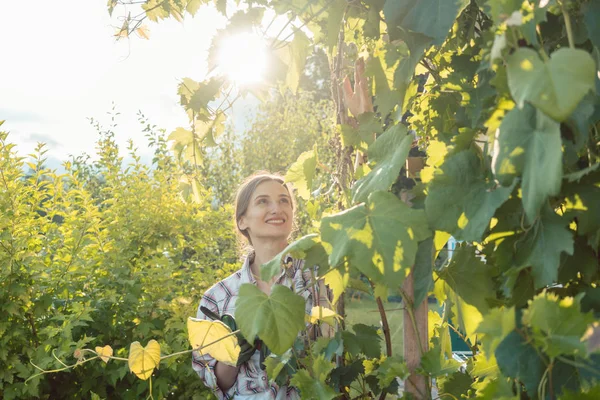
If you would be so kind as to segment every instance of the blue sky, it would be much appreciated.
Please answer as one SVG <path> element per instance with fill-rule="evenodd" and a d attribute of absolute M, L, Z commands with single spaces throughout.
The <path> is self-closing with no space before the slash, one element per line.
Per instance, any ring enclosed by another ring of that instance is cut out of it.
<path fill-rule="evenodd" d="M 64 0 L 57 2 L 41 0 L 3 2 L 0 8 L 0 34 L 2 62 L 0 77 L 0 120 L 7 120 L 0 129 L 9 131 L 9 140 L 17 144 L 19 154 L 25 155 L 32 151 L 38 141 L 46 142 L 52 159 L 66 160 L 68 154 L 93 154 L 97 135 L 87 118 L 92 117 L 107 125 L 113 101 L 121 114 L 118 120 L 117 140 L 124 151 L 126 140 L 132 138 L 142 153 L 147 152 L 145 139 L 137 121 L 137 111 L 141 110 L 153 123 L 169 132 L 180 126 L 187 126 L 187 117 L 178 103 L 177 84 L 183 76 L 202 81 L 206 73 L 206 53 L 216 29 L 225 26 L 225 19 L 211 6 L 204 6 L 194 18 L 187 16 L 183 24 L 173 20 L 166 20 L 156 24 L 148 22 L 150 41 L 135 37 L 130 40 L 115 41 L 113 35 L 119 23 L 117 15 L 108 16 L 105 0 Z M 257 102 L 250 99 L 234 108 L 235 129 L 241 129 Z"/>

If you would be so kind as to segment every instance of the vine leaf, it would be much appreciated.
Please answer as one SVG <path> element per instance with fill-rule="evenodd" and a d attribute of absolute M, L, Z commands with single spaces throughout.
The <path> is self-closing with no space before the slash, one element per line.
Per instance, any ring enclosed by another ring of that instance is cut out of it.
<path fill-rule="evenodd" d="M 469 374 L 457 371 L 449 375 L 441 377 L 438 379 L 437 383 L 440 393 L 446 394 L 448 398 L 449 397 L 458 399 L 461 398 L 468 397 L 467 394 L 473 383 L 473 378 Z"/>
<path fill-rule="evenodd" d="M 298 334 L 305 326 L 304 318 L 305 312 L 305 301 L 303 297 L 294 293 L 288 288 L 282 285 L 274 284 L 269 297 L 254 285 L 250 284 L 242 284 L 240 289 L 236 304 L 235 318 L 245 338 L 252 342 L 257 336 L 276 354 L 282 354 L 291 347 Z"/>
<path fill-rule="evenodd" d="M 310 41 L 306 35 L 301 30 L 297 30 L 294 35 L 294 37 L 289 46 L 290 61 L 288 66 L 288 70 L 286 78 L 286 86 L 295 94 L 297 93 L 300 80 L 303 74 L 307 58 L 310 53 Z"/>
<path fill-rule="evenodd" d="M 487 179 L 481 162 L 478 157 L 473 151 L 464 150 L 445 160 L 439 169 L 434 172 L 434 176 L 428 186 L 429 193 L 425 201 L 425 207 L 430 225 L 435 229 L 451 233 L 457 240 L 480 241 L 491 220 L 497 208 L 505 202 L 511 194 L 513 186 L 494 188 L 495 183 Z"/>
<path fill-rule="evenodd" d="M 584 18 L 584 22 L 588 32 L 589 37 L 592 42 L 596 48 L 600 49 L 600 3 L 596 2 L 590 2 L 582 4 L 582 9 L 581 11 Z"/>
<path fill-rule="evenodd" d="M 307 266 L 312 267 L 316 265 L 325 268 L 327 267 L 327 255 L 321 244 L 320 239 L 317 234 L 310 234 L 301 238 L 290 244 L 272 260 L 266 263 L 261 266 L 261 279 L 267 282 L 282 272 L 282 268 L 286 267 L 283 263 L 286 256 L 290 255 L 295 258 L 306 259 Z"/>
<path fill-rule="evenodd" d="M 509 308 L 495 308 L 485 315 L 476 330 L 477 333 L 481 334 L 480 338 L 483 350 L 485 354 L 493 357 L 496 349 L 505 337 L 513 331 L 516 327 L 515 310 L 513 306 Z"/>
<path fill-rule="evenodd" d="M 405 162 L 412 145 L 412 136 L 407 134 L 405 125 L 397 124 L 385 131 L 373 144 L 369 146 L 368 152 L 369 160 L 376 162 L 376 166 L 367 175 L 356 182 L 353 188 L 353 203 L 365 202 L 369 194 L 378 190 L 388 190 L 391 185 L 396 181 L 399 173 Z"/>
<path fill-rule="evenodd" d="M 596 249 L 600 244 L 600 172 L 594 172 L 582 178 L 578 177 L 582 181 L 579 183 L 570 183 L 565 186 L 564 190 L 568 195 L 566 201 L 566 208 L 564 217 L 569 220 L 577 219 L 577 231 L 578 235 L 587 236 L 589 245 Z M 586 170 L 581 170 L 582 173 Z"/>
<path fill-rule="evenodd" d="M 98 346 L 94 348 L 96 352 L 105 363 L 109 363 L 108 362 L 113 354 L 113 350 L 111 346 L 110 345 L 106 345 L 103 347 Z"/>
<path fill-rule="evenodd" d="M 188 338 L 191 346 L 195 349 L 216 341 L 226 336 L 232 332 L 230 328 L 222 322 L 217 320 L 213 321 L 188 317 L 187 324 Z M 209 354 L 218 361 L 226 364 L 232 366 L 236 365 L 240 350 L 236 336 L 230 336 L 198 351 L 203 354 Z"/>
<path fill-rule="evenodd" d="M 558 270 L 560 262 L 560 256 L 562 252 L 572 255 L 574 250 L 574 241 L 572 232 L 565 226 L 570 222 L 564 218 L 558 215 L 547 205 L 542 211 L 541 215 L 534 225 L 527 233 L 519 246 L 521 250 L 517 255 L 517 263 L 521 266 L 531 265 L 535 288 L 540 288 L 555 283 L 558 279 Z"/>
<path fill-rule="evenodd" d="M 494 293 L 494 283 L 492 279 L 493 274 L 492 269 L 478 258 L 475 253 L 475 247 L 469 246 L 463 244 L 455 250 L 450 265 L 439 272 L 439 277 L 445 281 L 452 289 L 464 302 L 477 308 L 482 314 L 487 312 L 489 308 L 486 298 Z M 467 275 L 470 279 L 464 279 Z"/>
<path fill-rule="evenodd" d="M 543 373 L 546 368 L 542 359 L 539 357 L 537 349 L 516 331 L 512 331 L 497 347 L 495 354 L 499 369 L 504 376 L 519 379 L 524 385 L 528 393 L 532 395 L 537 394 L 537 389 L 542 378 Z"/>
<path fill-rule="evenodd" d="M 321 321 L 326 323 L 331 326 L 335 326 L 336 319 L 340 317 L 336 312 L 326 307 L 316 306 L 311 309 L 310 321 L 313 325 Z"/>
<path fill-rule="evenodd" d="M 511 94 L 521 109 L 527 101 L 557 121 L 561 122 L 566 120 L 589 91 L 594 90 L 596 69 L 594 60 L 588 52 L 580 49 L 562 48 L 553 53 L 548 62 L 543 62 L 539 57 L 537 52 L 528 48 L 520 48 L 509 57 L 507 63 L 508 82 Z"/>
<path fill-rule="evenodd" d="M 305 200 L 309 199 L 313 181 L 315 175 L 317 163 L 317 150 L 316 145 L 313 149 L 302 153 L 294 163 L 289 168 L 284 178 L 286 182 L 292 183 L 297 190 L 298 195 Z"/>
<path fill-rule="evenodd" d="M 129 370 L 134 373 L 139 378 L 143 380 L 147 379 L 152 375 L 154 368 L 158 368 L 160 361 L 160 345 L 156 340 L 152 339 L 148 343 L 145 348 L 137 341 L 131 343 L 128 359 Z"/>
<path fill-rule="evenodd" d="M 431 235 L 431 231 L 427 227 L 424 211 L 410 208 L 391 193 L 379 191 L 371 194 L 366 203 L 354 207 L 332 216 L 323 218 L 321 224 L 321 234 L 322 240 L 329 254 L 329 264 L 333 267 L 339 266 L 347 258 L 350 265 L 365 274 L 375 283 L 380 283 L 391 288 L 399 287 L 414 264 L 418 243 Z"/>
<path fill-rule="evenodd" d="M 451 358 L 447 358 L 442 352 L 442 346 L 440 345 L 438 336 L 431 339 L 432 347 L 425 353 L 424 353 L 421 359 L 421 367 L 432 377 L 436 377 L 456 372 L 459 368 L 461 364 L 457 361 Z"/>
<path fill-rule="evenodd" d="M 379 366 L 377 370 L 377 376 L 380 387 L 384 388 L 390 385 L 396 378 L 400 378 L 402 380 L 406 379 L 410 374 L 408 367 L 405 361 L 400 357 L 395 356 L 386 358 Z"/>
<path fill-rule="evenodd" d="M 338 395 L 332 388 L 320 380 L 316 380 L 310 375 L 308 371 L 301 369 L 295 373 L 290 382 L 291 384 L 299 389 L 302 398 L 320 399 L 327 400 L 336 398 Z"/>
<path fill-rule="evenodd" d="M 434 260 L 434 243 L 433 238 L 429 238 L 419 243 L 413 269 L 414 289 L 414 294 L 413 305 L 416 308 L 424 301 L 430 291 L 432 291 L 434 286 L 432 275 Z"/>
<path fill-rule="evenodd" d="M 562 143 L 560 135 L 560 125 L 540 112 L 529 106 L 525 106 L 522 110 L 515 108 L 506 115 L 500 127 L 498 139 L 499 150 L 495 162 L 495 168 L 496 176 L 501 183 L 505 185 L 509 184 L 514 177 L 522 176 L 522 199 L 524 208 L 529 221 L 533 222 L 537 216 L 541 207 L 546 201 L 548 197 L 558 194 L 560 190 L 562 177 Z"/>
<path fill-rule="evenodd" d="M 545 292 L 538 295 L 531 300 L 528 307 L 523 314 L 523 322 L 531 326 L 534 334 L 534 340 L 541 342 L 545 353 L 552 358 L 561 354 L 586 355 L 586 343 L 581 339 L 588 327 L 595 319 L 591 312 L 581 314 L 581 309 L 579 299 L 568 297 L 560 298 L 554 293 Z"/>
<path fill-rule="evenodd" d="M 264 363 L 266 367 L 267 376 L 271 382 L 275 381 L 286 366 L 291 361 L 292 357 L 292 353 L 291 349 L 280 356 L 274 354 L 268 355 L 270 356 L 265 359 Z"/>
<path fill-rule="evenodd" d="M 383 9 L 387 25 L 392 33 L 399 28 L 406 30 L 423 34 L 433 39 L 433 45 L 439 45 L 443 43 L 458 15 L 468 2 L 464 0 L 409 0 L 403 1 L 387 0 Z M 397 38 L 393 35 L 391 35 L 392 40 Z"/>

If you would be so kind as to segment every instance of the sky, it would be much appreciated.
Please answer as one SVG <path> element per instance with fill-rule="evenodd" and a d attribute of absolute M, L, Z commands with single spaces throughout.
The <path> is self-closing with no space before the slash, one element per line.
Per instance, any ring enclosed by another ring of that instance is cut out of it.
<path fill-rule="evenodd" d="M 141 110 L 157 127 L 166 129 L 167 134 L 179 126 L 188 126 L 188 119 L 179 103 L 176 86 L 184 76 L 201 81 L 206 75 L 206 53 L 216 29 L 224 27 L 227 20 L 211 6 L 203 6 L 194 18 L 187 16 L 182 24 L 171 18 L 158 23 L 148 22 L 150 41 L 135 36 L 128 40 L 115 41 L 114 34 L 120 23 L 118 17 L 125 11 L 116 9 L 111 19 L 108 13 L 105 0 L 63 0 L 59 2 L 43 0 L 24 1 L 1 1 L 0 6 L 0 120 L 7 120 L 0 129 L 9 132 L 9 142 L 17 144 L 17 151 L 21 156 L 31 153 L 39 141 L 47 143 L 49 163 L 55 168 L 60 161 L 67 160 L 69 154 L 94 154 L 98 134 L 87 119 L 92 117 L 106 126 L 110 123 L 109 112 L 114 105 L 120 114 L 117 119 L 116 140 L 124 153 L 127 140 L 132 139 L 142 155 L 148 156 L 147 144 L 138 121 L 137 111 Z M 257 103 L 254 99 L 247 99 L 233 109 L 234 129 L 241 129 Z"/>

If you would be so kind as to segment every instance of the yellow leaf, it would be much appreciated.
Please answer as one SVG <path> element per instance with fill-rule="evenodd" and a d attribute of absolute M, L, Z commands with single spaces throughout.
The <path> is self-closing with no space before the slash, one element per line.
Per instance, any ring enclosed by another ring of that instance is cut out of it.
<path fill-rule="evenodd" d="M 228 326 L 220 321 L 210 321 L 189 317 L 187 323 L 188 335 L 191 346 L 195 349 L 212 343 L 232 333 Z M 236 336 L 232 335 L 213 344 L 198 351 L 202 354 L 209 354 L 218 361 L 222 362 L 229 365 L 235 366 L 239 355 L 240 349 Z"/>
<path fill-rule="evenodd" d="M 335 319 L 339 316 L 333 310 L 320 306 L 316 306 L 312 308 L 311 314 L 310 321 L 313 324 L 317 323 L 319 320 L 324 322 L 332 326 L 335 326 Z"/>
<path fill-rule="evenodd" d="M 108 362 L 110 358 L 109 357 L 113 355 L 113 350 L 111 346 L 107 345 L 103 347 L 96 346 L 95 349 L 96 352 L 105 363 L 107 363 Z"/>
<path fill-rule="evenodd" d="M 149 34 L 148 36 L 149 31 L 147 27 L 148 26 L 143 25 L 136 29 L 136 33 L 142 38 L 148 40 L 149 40 Z"/>
<path fill-rule="evenodd" d="M 128 361 L 130 371 L 143 380 L 148 379 L 152 374 L 154 368 L 158 368 L 160 361 L 160 346 L 158 342 L 154 340 L 150 340 L 146 346 L 147 347 L 142 347 L 138 341 L 131 343 Z"/>

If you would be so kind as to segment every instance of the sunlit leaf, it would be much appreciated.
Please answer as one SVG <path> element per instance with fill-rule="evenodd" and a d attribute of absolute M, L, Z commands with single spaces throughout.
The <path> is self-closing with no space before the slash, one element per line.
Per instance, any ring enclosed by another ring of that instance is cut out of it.
<path fill-rule="evenodd" d="M 292 183 L 297 190 L 298 196 L 306 200 L 310 199 L 310 195 L 312 188 L 312 183 L 316 172 L 317 160 L 317 152 L 316 147 L 314 149 L 303 153 L 298 157 L 297 161 L 292 164 L 288 170 L 284 178 L 286 182 Z"/>
<path fill-rule="evenodd" d="M 509 57 L 507 63 L 508 81 L 511 93 L 521 109 L 527 101 L 557 121 L 561 122 L 567 119 L 587 93 L 595 88 L 595 82 L 596 69 L 594 60 L 588 52 L 578 49 L 562 48 L 551 54 L 550 60 L 546 62 L 542 61 L 535 50 L 527 48 L 520 48 Z"/>
<path fill-rule="evenodd" d="M 522 110 L 515 108 L 506 115 L 500 127 L 500 134 L 498 138 L 499 152 L 495 162 L 495 171 L 498 178 L 504 185 L 508 185 L 515 177 L 522 176 L 523 204 L 527 216 L 530 221 L 534 220 L 548 197 L 555 195 L 559 192 L 562 178 L 562 147 L 559 124 L 544 115 L 530 106 L 525 106 Z"/>
<path fill-rule="evenodd" d="M 188 337 L 190 344 L 193 349 L 208 345 L 214 342 L 218 342 L 200 350 L 199 353 L 204 354 L 209 354 L 215 359 L 228 365 L 235 366 L 239 355 L 240 349 L 237 338 L 233 335 L 226 337 L 232 333 L 231 329 L 225 324 L 219 320 L 212 321 L 188 317 L 187 323 Z M 218 340 L 225 337 L 225 339 L 218 341 Z"/>
<path fill-rule="evenodd" d="M 456 239 L 461 240 L 479 241 L 487 228 L 497 208 L 508 199 L 512 191 L 512 187 L 495 187 L 495 183 L 487 177 L 481 161 L 473 151 L 467 150 L 458 153 L 446 159 L 439 169 L 434 172 L 434 177 L 428 186 L 429 194 L 424 202 L 429 222 L 433 228 L 451 233 Z"/>
<path fill-rule="evenodd" d="M 322 241 L 332 247 L 329 257 L 331 267 L 339 266 L 345 258 L 350 261 L 350 265 L 370 277 L 372 281 L 394 288 L 398 287 L 408 274 L 414 262 L 417 250 L 418 242 L 432 235 L 426 224 L 423 210 L 412 209 L 391 193 L 383 192 L 375 192 L 370 195 L 366 204 L 361 204 L 336 215 L 323 218 L 321 225 Z"/>
<path fill-rule="evenodd" d="M 160 361 L 160 344 L 155 340 L 150 340 L 146 346 L 147 347 L 142 347 L 138 341 L 131 343 L 128 359 L 128 363 L 130 371 L 143 380 L 148 379 L 152 374 L 155 368 L 158 368 Z"/>
<path fill-rule="evenodd" d="M 105 345 L 104 347 L 100 347 L 98 346 L 94 348 L 96 352 L 105 363 L 109 363 L 108 362 L 113 354 L 113 350 L 111 346 L 109 345 Z"/>
<path fill-rule="evenodd" d="M 387 190 L 397 179 L 401 169 L 404 165 L 407 157 L 412 145 L 412 136 L 407 134 L 405 125 L 397 124 L 387 130 L 369 147 L 368 155 L 370 161 L 374 161 L 376 164 L 369 174 L 357 181 L 353 187 L 353 202 L 357 203 L 366 201 L 369 194 L 378 190 Z"/>

